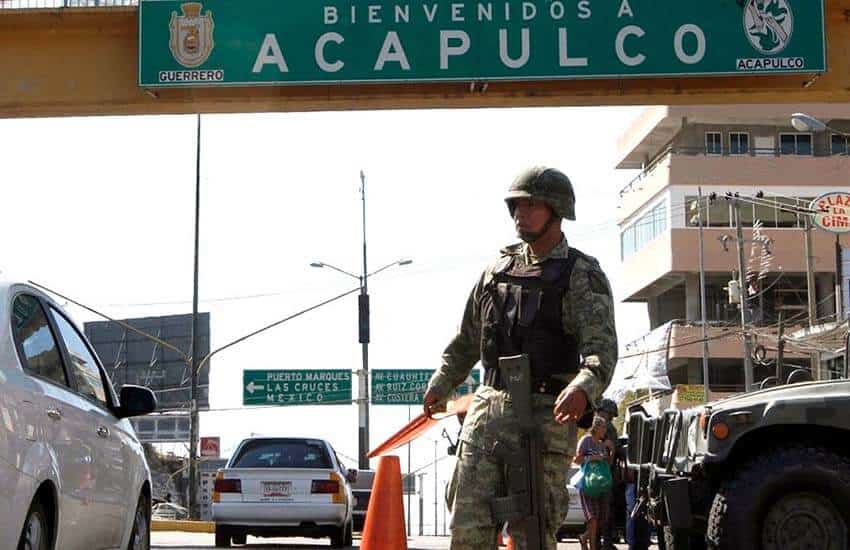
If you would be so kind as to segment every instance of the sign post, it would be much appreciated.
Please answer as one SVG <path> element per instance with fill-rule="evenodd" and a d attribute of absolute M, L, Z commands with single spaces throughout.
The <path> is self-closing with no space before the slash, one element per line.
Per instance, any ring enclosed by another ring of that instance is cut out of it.
<path fill-rule="evenodd" d="M 182 0 L 141 0 L 139 8 L 139 85 L 146 88 L 163 87 L 399 82 L 465 82 L 610 78 L 677 77 L 768 74 L 823 73 L 827 70 L 824 0 L 762 2 L 757 0 L 705 4 L 678 0 L 621 0 L 606 2 L 551 0 L 498 1 L 478 0 L 431 0 L 417 4 L 392 0 L 325 0 L 304 2 L 269 0 L 210 0 L 189 2 Z"/>
<path fill-rule="evenodd" d="M 350 404 L 352 400 L 351 370 L 244 370 L 243 375 L 243 404 L 247 406 L 254 405 L 317 405 Z"/>

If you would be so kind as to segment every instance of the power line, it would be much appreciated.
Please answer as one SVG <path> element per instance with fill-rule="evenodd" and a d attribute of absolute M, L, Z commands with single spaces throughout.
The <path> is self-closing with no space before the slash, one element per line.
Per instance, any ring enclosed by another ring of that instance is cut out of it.
<path fill-rule="evenodd" d="M 647 350 L 621 356 L 617 359 L 624 359 L 643 356 L 648 354 L 661 352 L 680 347 L 688 346 L 701 343 L 706 341 L 710 341 L 729 337 L 730 336 L 741 336 L 743 331 L 726 330 L 719 334 L 705 338 L 700 338 L 686 341 L 673 345 L 667 345 L 663 347 L 652 350 Z"/>

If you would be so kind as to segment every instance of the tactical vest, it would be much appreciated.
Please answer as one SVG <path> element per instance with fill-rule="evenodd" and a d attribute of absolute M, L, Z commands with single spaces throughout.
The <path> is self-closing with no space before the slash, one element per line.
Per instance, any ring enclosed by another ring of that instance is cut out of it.
<path fill-rule="evenodd" d="M 498 366 L 498 357 L 522 354 L 529 354 L 532 373 L 532 386 L 535 391 L 556 395 L 565 384 L 552 376 L 578 373 L 580 366 L 577 339 L 564 333 L 562 316 L 563 298 L 569 290 L 570 280 L 576 260 L 583 253 L 571 248 L 566 258 L 549 259 L 537 265 L 527 265 L 519 255 L 506 256 L 496 267 L 492 278 L 485 287 L 480 303 L 481 335 L 481 360 L 485 370 L 484 383 L 498 389 L 502 388 Z"/>

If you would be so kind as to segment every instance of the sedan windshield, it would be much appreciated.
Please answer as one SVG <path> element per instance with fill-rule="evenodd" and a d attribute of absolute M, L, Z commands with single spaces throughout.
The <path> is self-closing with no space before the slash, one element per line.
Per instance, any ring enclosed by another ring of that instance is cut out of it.
<path fill-rule="evenodd" d="M 323 443 L 319 441 L 303 440 L 255 440 L 245 444 L 234 461 L 232 467 L 241 468 L 310 468 L 329 469 L 334 467 Z"/>

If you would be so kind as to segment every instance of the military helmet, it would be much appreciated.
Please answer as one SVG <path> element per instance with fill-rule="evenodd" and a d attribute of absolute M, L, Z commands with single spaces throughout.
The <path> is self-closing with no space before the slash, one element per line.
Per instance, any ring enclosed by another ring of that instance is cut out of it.
<path fill-rule="evenodd" d="M 556 216 L 569 220 L 575 220 L 575 195 L 572 184 L 567 176 L 557 169 L 538 166 L 525 170 L 512 183 L 505 198 L 512 217 L 514 209 L 513 204 L 514 199 L 527 198 L 543 201 L 551 207 Z"/>
<path fill-rule="evenodd" d="M 611 399 L 606 398 L 601 400 L 597 411 L 606 412 L 612 415 L 612 418 L 617 417 L 619 413 L 617 404 Z"/>

